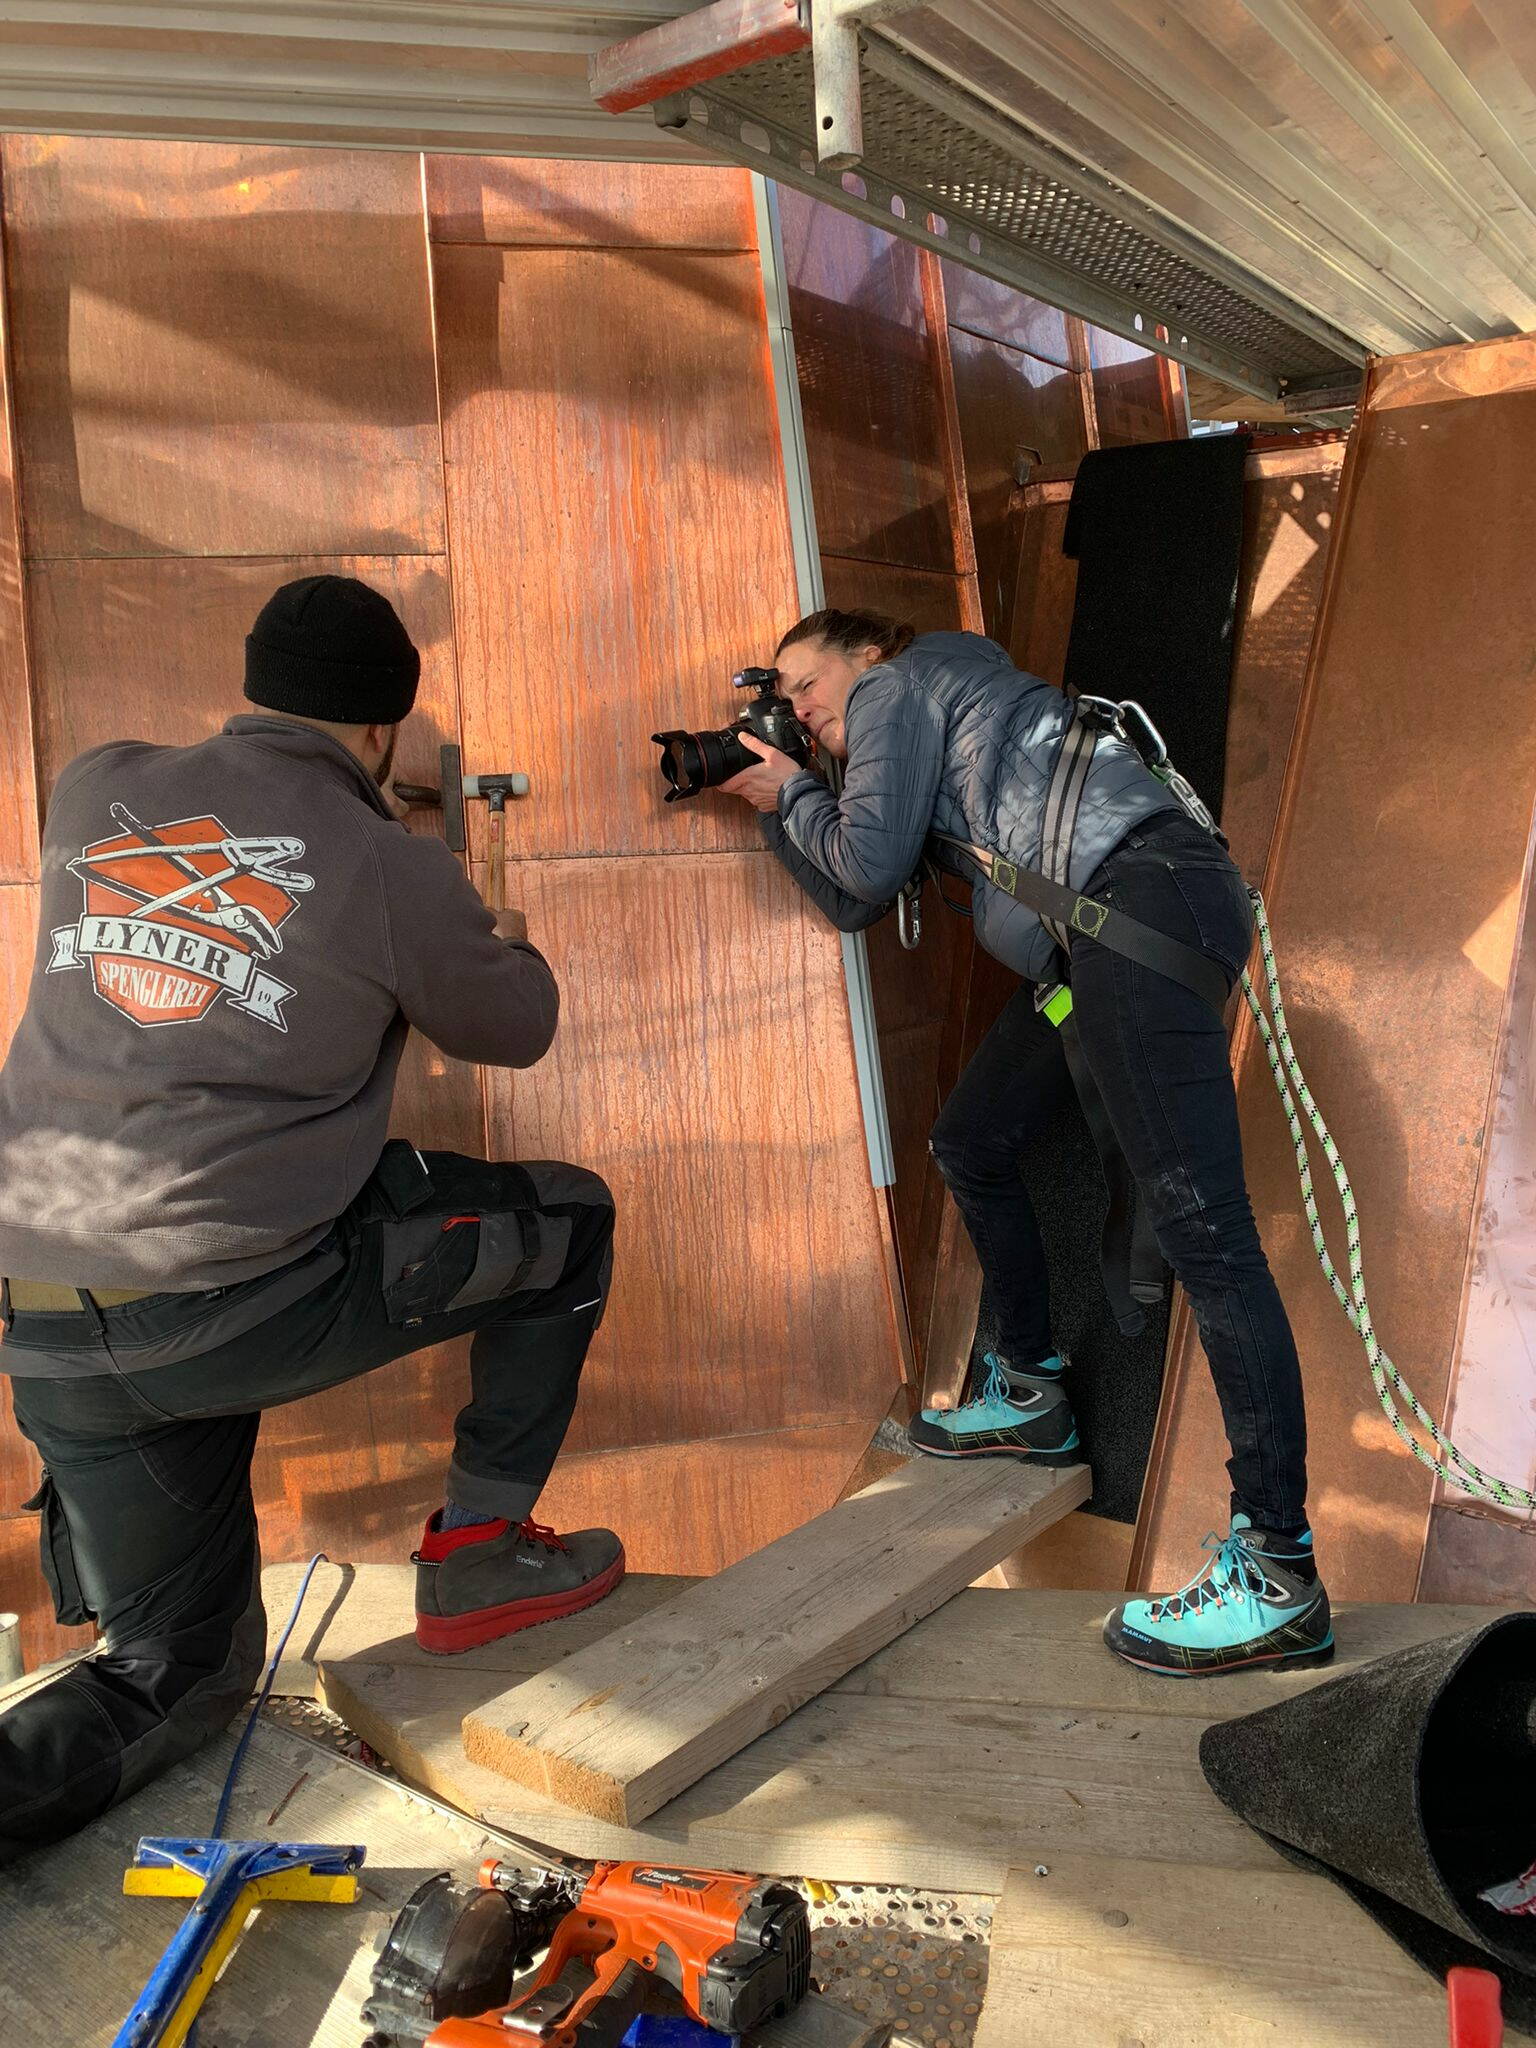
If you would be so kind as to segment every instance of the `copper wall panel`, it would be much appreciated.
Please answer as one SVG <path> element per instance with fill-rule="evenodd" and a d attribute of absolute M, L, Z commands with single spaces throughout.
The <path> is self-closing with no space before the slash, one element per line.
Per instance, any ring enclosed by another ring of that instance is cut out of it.
<path fill-rule="evenodd" d="M 28 1666 L 90 1640 L 92 1631 L 58 1627 L 37 1566 L 38 1523 L 35 1514 L 24 1512 L 21 1505 L 37 1488 L 39 1467 L 36 1456 L 13 1422 L 9 1380 L 0 1376 L 0 1608 L 21 1614 L 23 1650 Z M 34 885 L 0 885 L 0 1060 L 22 1015 L 36 951 L 38 890 Z"/>
<path fill-rule="evenodd" d="M 509 814 L 509 844 L 519 853 L 703 852 L 761 846 L 754 816 L 736 802 L 664 805 L 651 733 L 663 727 L 717 727 L 736 714 L 728 678 L 745 662 L 768 659 L 776 632 L 797 613 L 775 414 L 768 376 L 762 289 L 755 255 L 450 248 L 437 251 L 436 277 L 466 765 L 471 770 L 525 769 L 534 793 Z M 475 809 L 472 844 L 481 851 L 484 820 Z"/>
<path fill-rule="evenodd" d="M 528 1073 L 487 1073 L 493 1152 L 574 1160 L 604 1175 L 614 1189 L 619 1218 L 614 1299 L 589 1365 L 570 1448 L 584 1450 L 864 1418 L 871 1432 L 899 1380 L 894 1324 L 865 1152 L 838 946 L 775 860 L 761 852 L 705 860 L 531 861 L 515 867 L 510 887 L 563 986 L 563 1024 L 556 1054 Z"/>
<path fill-rule="evenodd" d="M 35 879 L 39 873 L 36 771 L 33 748 L 31 682 L 22 562 L 10 364 L 11 343 L 4 238 L 0 232 L 0 883 Z"/>
<path fill-rule="evenodd" d="M 921 256 L 916 248 L 792 190 L 780 189 L 780 204 L 797 367 L 819 543 L 828 553 L 954 573 L 957 565 L 947 497 L 942 423 L 936 399 L 933 341 L 925 314 Z"/>
<path fill-rule="evenodd" d="M 842 608 L 870 605 L 922 631 L 957 630 L 961 624 L 959 581 L 955 575 L 822 554 L 821 563 L 826 605 Z"/>
<path fill-rule="evenodd" d="M 591 163 L 485 157 L 428 156 L 425 161 L 430 233 L 437 242 L 626 248 L 756 249 L 756 227 L 750 175 L 742 170 L 691 165 L 605 164 L 596 175 Z"/>
<path fill-rule="evenodd" d="M 1093 405 L 1097 417 L 1095 446 L 1110 447 L 1181 437 L 1187 429 L 1173 404 L 1168 367 L 1162 356 L 1089 325 L 1085 329 Z"/>
<path fill-rule="evenodd" d="M 1237 607 L 1238 624 L 1229 705 L 1223 821 L 1237 861 L 1251 882 L 1264 881 L 1320 601 L 1333 526 L 1343 447 L 1334 445 L 1288 452 L 1281 461 L 1265 456 L 1249 457 L 1245 486 L 1243 555 Z"/>
<path fill-rule="evenodd" d="M 1426 1602 L 1461 1599 L 1529 1608 L 1536 1604 L 1536 1531 L 1529 1520 L 1475 1512 L 1442 1502 L 1431 1508 L 1428 1534 L 1416 1598 Z"/>
<path fill-rule="evenodd" d="M 113 738 L 144 738 L 167 744 L 188 744 L 216 733 L 229 718 L 252 710 L 242 693 L 244 637 L 261 606 L 281 582 L 323 572 L 358 576 L 394 602 L 423 655 L 422 679 L 416 708 L 401 734 L 396 771 L 403 779 L 438 783 L 438 745 L 457 736 L 453 644 L 445 564 L 429 558 L 276 558 L 257 561 L 160 559 L 33 562 L 28 572 L 33 627 L 39 768 L 45 794 L 70 758 Z M 413 813 L 412 829 L 441 830 L 439 812 Z"/>
<path fill-rule="evenodd" d="M 1533 914 L 1533 835 L 1522 884 L 1466 943 L 1468 956 L 1490 976 L 1508 976 L 1509 990 L 1483 1147 L 1483 1178 L 1478 1190 L 1446 1425 L 1453 1440 L 1478 1466 L 1529 1492 L 1536 1486 L 1536 1388 L 1532 1368 L 1532 1334 L 1536 1327 L 1536 1067 L 1536 918 Z M 1427 1555 L 1420 1598 L 1438 1598 L 1437 1584 L 1469 1581 L 1477 1558 L 1502 1581 L 1521 1563 L 1527 1576 L 1522 1595 L 1536 1599 L 1536 1517 L 1493 1507 L 1441 1484 L 1439 1499 L 1501 1527 L 1469 1531 L 1464 1513 L 1447 1522 Z"/>
<path fill-rule="evenodd" d="M 928 1137 L 935 1116 L 958 1071 L 958 1047 L 946 1058 L 946 1038 L 964 1022 L 952 998 L 968 981 L 971 940 L 969 921 L 943 908 L 931 883 L 923 894 L 923 943 L 913 952 L 901 947 L 894 918 L 886 919 L 866 935 L 896 1176 L 892 1193 L 898 1248 L 913 1341 L 921 1367 L 927 1344 L 945 1190 L 928 1153 Z M 954 576 L 822 556 L 826 603 L 838 607 L 870 606 L 927 631 L 961 628 L 961 585 Z"/>
<path fill-rule="evenodd" d="M 1004 344 L 1065 370 L 1081 368 L 1072 330 L 1079 325 L 1060 310 L 961 265 L 945 260 L 943 270 L 950 325 Z"/>
<path fill-rule="evenodd" d="M 1024 493 L 1010 649 L 1011 658 L 1022 670 L 1062 687 L 1075 598 L 1077 563 L 1061 551 L 1071 488 L 1070 483 L 1027 486 Z"/>
<path fill-rule="evenodd" d="M 1017 519 L 1018 479 L 1033 467 L 1073 465 L 1086 449 L 1085 420 L 1075 373 L 992 340 L 978 338 L 951 322 L 949 337 L 982 604 L 988 632 L 1007 637 L 1019 547 Z"/>
<path fill-rule="evenodd" d="M 30 557 L 436 552 L 443 546 L 438 438 L 419 168 L 409 155 L 9 136 L 4 145 L 6 223 L 27 547 Z"/>
<path fill-rule="evenodd" d="M 869 1439 L 872 1423 L 860 1421 L 646 1446 L 561 1459 L 539 1508 L 564 1528 L 605 1524 L 622 1530 L 631 1569 L 650 1572 L 712 1574 L 834 1505 Z"/>
<path fill-rule="evenodd" d="M 1362 1218 L 1365 1267 L 1379 1336 L 1428 1408 L 1445 1403 L 1509 964 L 1475 942 L 1521 884 L 1536 780 L 1536 725 L 1529 716 L 1529 651 L 1536 638 L 1536 596 L 1525 560 L 1529 474 L 1536 447 L 1536 351 L 1520 340 L 1481 344 L 1425 377 L 1410 363 L 1383 367 L 1384 409 L 1369 394 L 1347 458 L 1319 637 L 1272 864 L 1270 904 L 1297 1051 L 1353 1177 Z M 1314 1529 L 1331 1589 L 1352 1598 L 1412 1598 L 1428 1522 L 1429 1482 L 1380 1416 L 1360 1348 L 1319 1273 L 1299 1205 L 1293 1158 L 1264 1058 L 1247 1032 L 1240 1045 L 1239 1094 L 1255 1211 L 1298 1335 L 1311 1412 Z M 1206 1373 L 1187 1374 L 1141 1534 L 1140 1583 L 1185 1577 L 1202 1532 L 1223 1514 L 1222 1452 Z"/>

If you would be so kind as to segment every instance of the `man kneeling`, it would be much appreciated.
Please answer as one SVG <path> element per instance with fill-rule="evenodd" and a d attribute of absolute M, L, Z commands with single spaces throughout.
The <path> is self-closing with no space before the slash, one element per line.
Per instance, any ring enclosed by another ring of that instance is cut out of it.
<path fill-rule="evenodd" d="M 389 602 L 361 583 L 326 575 L 283 586 L 264 607 L 247 641 L 245 696 L 258 708 L 192 748 L 110 743 L 66 767 L 49 806 L 43 861 L 42 934 L 25 1014 L 0 1077 L 0 1305 L 17 1418 L 43 1460 L 41 1558 L 62 1623 L 98 1622 L 102 1650 L 0 1716 L 0 1862 L 73 1830 L 223 1728 L 252 1690 L 266 1641 L 250 1470 L 261 1412 L 471 1331 L 471 1383 L 440 1508 L 429 1517 L 418 1554 L 417 1639 L 426 1650 L 451 1652 L 594 1603 L 622 1578 L 623 1547 L 609 1530 L 558 1536 L 528 1519 L 571 1422 L 583 1360 L 602 1315 L 611 1273 L 612 1197 L 599 1177 L 570 1165 L 493 1163 L 384 1140 L 408 1024 L 454 1059 L 529 1067 L 553 1042 L 559 993 L 518 912 L 491 915 L 441 841 L 407 835 L 384 791 L 398 727 L 415 700 L 420 658 Z"/>

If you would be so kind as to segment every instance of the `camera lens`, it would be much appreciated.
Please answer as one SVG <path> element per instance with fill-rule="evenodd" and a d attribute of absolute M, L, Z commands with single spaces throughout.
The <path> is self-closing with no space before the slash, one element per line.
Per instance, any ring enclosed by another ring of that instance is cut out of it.
<path fill-rule="evenodd" d="M 670 786 L 666 801 L 695 796 L 705 789 L 717 786 L 747 768 L 753 758 L 742 746 L 735 730 L 729 729 L 692 733 L 677 731 L 652 735 L 653 741 L 663 748 L 659 767 Z"/>

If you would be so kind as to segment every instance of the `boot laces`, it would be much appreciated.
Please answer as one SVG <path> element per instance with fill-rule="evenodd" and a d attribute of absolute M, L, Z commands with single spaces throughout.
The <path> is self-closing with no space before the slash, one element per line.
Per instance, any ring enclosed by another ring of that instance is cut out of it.
<path fill-rule="evenodd" d="M 1206 1535 L 1201 1548 L 1212 1554 L 1210 1562 L 1178 1592 L 1150 1603 L 1151 1620 L 1180 1620 L 1187 1614 L 1198 1616 L 1206 1605 L 1221 1605 L 1230 1600 L 1255 1605 L 1269 1589 L 1268 1576 L 1237 1533 L 1221 1538 L 1214 1531 Z"/>
<path fill-rule="evenodd" d="M 568 1550 L 568 1546 L 552 1527 L 545 1526 L 528 1519 L 519 1524 L 519 1533 L 524 1540 L 537 1543 L 553 1551 L 564 1552 Z"/>
<path fill-rule="evenodd" d="M 959 1413 L 984 1406 L 994 1401 L 1001 1401 L 1019 1405 L 997 1357 L 991 1351 L 983 1354 L 983 1363 L 986 1369 L 985 1377 L 970 1399 L 960 1404 L 954 1412 Z"/>

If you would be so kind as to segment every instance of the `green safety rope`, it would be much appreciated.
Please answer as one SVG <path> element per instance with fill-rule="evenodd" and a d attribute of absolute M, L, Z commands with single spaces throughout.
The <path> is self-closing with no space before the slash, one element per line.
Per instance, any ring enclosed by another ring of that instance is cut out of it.
<path fill-rule="evenodd" d="M 1536 1510 L 1536 1493 L 1486 1474 L 1445 1435 L 1402 1378 L 1376 1337 L 1365 1292 L 1357 1205 L 1347 1171 L 1302 1073 L 1287 1027 L 1270 927 L 1260 892 L 1250 887 L 1272 1020 L 1266 1014 L 1249 972 L 1242 974 L 1241 986 L 1260 1033 L 1290 1130 L 1300 1177 L 1305 1211 L 1319 1261 L 1337 1300 L 1364 1344 L 1371 1376 L 1382 1407 L 1397 1434 L 1422 1464 L 1462 1492 L 1507 1508 Z M 1345 1220 L 1350 1285 L 1346 1288 L 1331 1259 L 1319 1218 L 1305 1136 L 1297 1105 L 1298 1096 L 1332 1171 Z M 1428 1447 L 1410 1427 L 1398 1405 L 1399 1398 L 1429 1441 Z"/>

